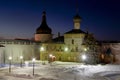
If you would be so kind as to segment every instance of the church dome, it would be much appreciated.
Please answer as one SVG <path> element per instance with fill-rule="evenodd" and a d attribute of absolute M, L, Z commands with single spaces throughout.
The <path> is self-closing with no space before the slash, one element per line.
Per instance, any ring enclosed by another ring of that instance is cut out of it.
<path fill-rule="evenodd" d="M 46 20 L 46 12 L 44 11 L 42 16 L 42 20 L 41 24 L 36 30 L 36 34 L 51 34 L 52 31 L 51 28 L 48 27 Z"/>

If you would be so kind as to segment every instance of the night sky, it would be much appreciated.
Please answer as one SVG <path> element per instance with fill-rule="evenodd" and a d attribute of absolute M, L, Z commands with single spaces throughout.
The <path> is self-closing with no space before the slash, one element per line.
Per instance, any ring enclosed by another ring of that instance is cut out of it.
<path fill-rule="evenodd" d="M 119 40 L 120 42 L 120 0 L 78 0 L 0 0 L 0 37 L 3 38 L 13 39 L 16 38 L 22 38 L 29 39 L 33 38 L 36 30 L 36 28 L 38 28 L 41 22 L 42 13 L 45 9 L 47 17 L 47 23 L 52 30 L 55 37 L 59 31 L 61 34 L 61 35 L 70 30 L 73 29 L 73 16 L 77 15 L 76 14 L 76 4 L 78 4 L 79 11 L 78 11 L 80 16 L 82 17 L 81 30 L 86 31 L 88 30 L 91 34 L 92 32 L 96 38 L 96 39 L 101 40 Z"/>

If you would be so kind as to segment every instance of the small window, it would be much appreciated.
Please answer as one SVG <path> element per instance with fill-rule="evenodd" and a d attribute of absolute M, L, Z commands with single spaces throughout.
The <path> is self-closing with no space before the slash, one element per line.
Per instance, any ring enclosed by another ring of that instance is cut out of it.
<path fill-rule="evenodd" d="M 72 44 L 74 44 L 74 40 L 72 38 Z"/>

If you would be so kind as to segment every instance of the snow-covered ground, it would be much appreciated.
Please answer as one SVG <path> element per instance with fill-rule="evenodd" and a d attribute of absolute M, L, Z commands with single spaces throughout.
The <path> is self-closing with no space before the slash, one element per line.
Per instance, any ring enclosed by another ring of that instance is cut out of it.
<path fill-rule="evenodd" d="M 36 63 L 34 71 L 35 75 L 33 77 L 33 67 L 31 66 L 25 66 L 21 68 L 20 67 L 12 66 L 12 69 L 10 74 L 8 71 L 8 67 L 0 68 L 0 80 L 120 80 L 120 65 L 84 65 L 79 63 L 63 62 L 55 62 L 51 64 L 42 65 L 42 64 L 37 62 L 37 65 Z"/>

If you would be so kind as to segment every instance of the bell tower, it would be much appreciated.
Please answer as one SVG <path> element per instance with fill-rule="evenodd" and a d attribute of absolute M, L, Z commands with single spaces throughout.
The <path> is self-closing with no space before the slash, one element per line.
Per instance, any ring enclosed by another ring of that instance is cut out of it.
<path fill-rule="evenodd" d="M 76 0 L 76 13 L 77 13 L 74 17 L 73 19 L 74 25 L 74 29 L 80 29 L 81 19 L 81 17 L 79 16 L 78 12 L 79 14 L 78 2 L 78 0 Z"/>
<path fill-rule="evenodd" d="M 77 14 L 78 15 L 74 16 L 73 20 L 74 24 L 74 29 L 80 29 L 81 17 Z"/>

